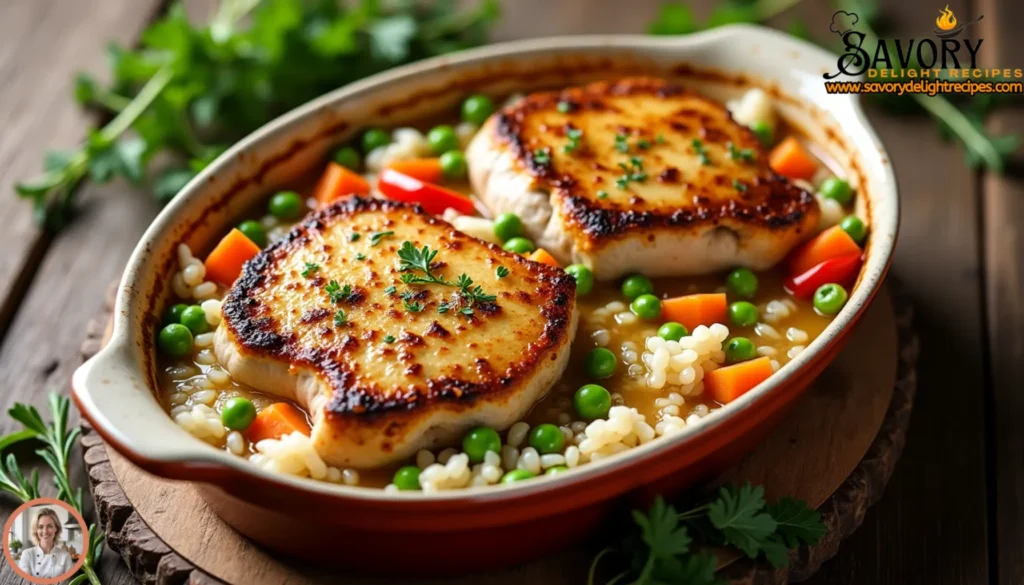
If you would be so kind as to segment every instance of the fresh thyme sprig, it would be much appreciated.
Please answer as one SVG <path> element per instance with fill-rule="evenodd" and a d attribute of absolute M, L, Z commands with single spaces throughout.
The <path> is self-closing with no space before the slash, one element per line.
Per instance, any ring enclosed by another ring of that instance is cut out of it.
<path fill-rule="evenodd" d="M 81 514 L 83 510 L 83 492 L 81 488 L 73 488 L 70 481 L 69 464 L 72 449 L 81 431 L 78 427 L 69 429 L 67 424 L 70 402 L 67 397 L 52 393 L 48 398 L 52 421 L 48 424 L 34 407 L 16 403 L 7 413 L 24 426 L 22 430 L 0 437 L 0 451 L 25 440 L 36 440 L 43 443 L 43 448 L 35 451 L 54 472 L 54 483 L 57 489 L 57 498 L 66 502 Z M 23 476 L 14 454 L 8 454 L 0 471 L 0 490 L 10 493 L 22 501 L 29 501 L 40 497 L 38 482 L 38 471 L 34 471 L 29 479 Z M 90 543 L 80 574 L 70 581 L 71 585 L 79 585 L 86 582 L 96 585 L 102 585 L 95 569 L 103 550 L 104 532 L 92 523 L 89 527 Z"/>
<path fill-rule="evenodd" d="M 399 250 L 398 255 L 400 260 L 399 271 L 403 273 L 400 278 L 404 284 L 434 284 L 458 288 L 461 296 L 470 307 L 479 302 L 492 302 L 496 300 L 496 296 L 487 294 L 480 285 L 474 285 L 474 281 L 463 272 L 455 281 L 448 281 L 433 273 L 432 263 L 439 252 L 426 246 L 419 250 L 409 241 L 404 241 Z"/>

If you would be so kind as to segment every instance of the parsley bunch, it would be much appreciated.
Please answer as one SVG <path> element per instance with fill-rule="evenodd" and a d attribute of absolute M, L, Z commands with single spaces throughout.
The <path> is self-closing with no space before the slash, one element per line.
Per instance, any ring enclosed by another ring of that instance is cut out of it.
<path fill-rule="evenodd" d="M 76 189 L 85 178 L 102 184 L 118 176 L 139 184 L 149 179 L 152 192 L 159 200 L 169 200 L 197 173 L 234 142 L 280 114 L 347 83 L 408 62 L 481 44 L 498 13 L 497 0 L 481 0 L 470 8 L 458 8 L 454 0 L 425 3 L 412 0 L 341 2 L 334 0 L 223 0 L 208 24 L 196 27 L 188 21 L 182 4 L 175 4 L 142 34 L 138 50 L 112 46 L 109 50 L 113 81 L 105 86 L 86 73 L 76 78 L 75 100 L 112 116 L 110 123 L 91 131 L 78 149 L 46 153 L 43 174 L 15 185 L 18 195 L 33 203 L 38 222 L 50 229 L 60 229 L 71 217 Z M 146 177 L 151 162 L 159 154 L 170 154 L 175 162 L 152 177 Z"/>
<path fill-rule="evenodd" d="M 49 400 L 52 422 L 46 422 L 34 407 L 17 403 L 7 412 L 10 417 L 22 424 L 23 430 L 0 437 L 0 452 L 17 443 L 28 440 L 37 440 L 44 446 L 36 452 L 52 470 L 58 499 L 66 502 L 81 514 L 83 510 L 83 492 L 81 488 L 72 489 L 69 474 L 69 460 L 73 446 L 80 433 L 80 428 L 68 428 L 67 422 L 70 403 L 67 397 L 51 393 Z M 29 479 L 21 472 L 16 456 L 11 452 L 0 467 L 0 490 L 11 494 L 23 502 L 39 498 L 38 471 L 34 471 Z M 101 585 L 95 569 L 103 550 L 104 533 L 92 523 L 89 527 L 90 544 L 82 569 L 82 573 L 70 581 L 70 585 L 79 585 L 86 582 L 96 585 Z"/>
<path fill-rule="evenodd" d="M 691 551 L 691 546 L 699 539 L 703 545 L 726 546 L 736 548 L 752 559 L 764 558 L 774 567 L 786 566 L 790 549 L 803 544 L 814 545 L 823 537 L 825 528 L 818 512 L 808 508 L 805 503 L 785 497 L 774 504 L 765 503 L 763 487 L 747 483 L 739 487 L 728 485 L 721 488 L 714 499 L 681 514 L 659 497 L 647 512 L 633 511 L 633 520 L 640 532 L 630 535 L 620 547 L 603 549 L 594 559 L 589 570 L 587 585 L 595 585 L 598 565 L 605 556 L 619 556 L 628 566 L 609 580 L 606 585 L 629 582 L 634 585 L 653 585 L 667 583 L 694 585 L 711 585 L 719 582 L 715 575 L 717 559 L 712 553 Z"/>

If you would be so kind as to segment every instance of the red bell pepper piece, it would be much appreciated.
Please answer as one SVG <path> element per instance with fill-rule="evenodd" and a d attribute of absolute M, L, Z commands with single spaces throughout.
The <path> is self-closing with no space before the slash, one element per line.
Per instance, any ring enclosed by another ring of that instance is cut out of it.
<path fill-rule="evenodd" d="M 378 189 L 386 197 L 393 200 L 420 204 L 428 213 L 437 215 L 442 213 L 448 208 L 452 208 L 462 214 L 475 214 L 475 208 L 471 199 L 458 193 L 434 184 L 428 183 L 386 167 L 380 174 L 378 180 Z"/>
<path fill-rule="evenodd" d="M 859 272 L 862 262 L 862 254 L 848 254 L 823 261 L 800 274 L 787 278 L 783 284 L 786 291 L 799 298 L 810 298 L 820 286 L 831 283 L 842 284 L 849 284 Z"/>

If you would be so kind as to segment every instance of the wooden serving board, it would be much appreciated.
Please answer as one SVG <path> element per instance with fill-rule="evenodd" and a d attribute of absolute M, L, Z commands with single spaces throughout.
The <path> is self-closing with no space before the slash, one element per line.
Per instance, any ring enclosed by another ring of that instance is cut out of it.
<path fill-rule="evenodd" d="M 720 574 L 734 585 L 773 584 L 804 580 L 837 552 L 840 542 L 860 525 L 867 509 L 879 499 L 902 450 L 916 385 L 917 340 L 911 328 L 911 310 L 906 300 L 883 289 L 841 355 L 831 364 L 781 425 L 759 447 L 725 475 L 720 481 L 763 483 L 770 500 L 786 495 L 805 500 L 820 511 L 828 531 L 817 547 L 802 547 L 792 553 L 789 566 L 779 570 L 747 559 L 731 558 Z M 343 583 L 355 585 L 398 585 L 402 580 L 340 574 L 313 569 L 284 559 L 249 542 L 221 521 L 206 505 L 191 484 L 163 479 L 144 473 L 107 446 L 87 427 L 81 440 L 98 517 L 111 547 L 119 551 L 133 574 L 144 584 L 221 583 L 312 585 Z M 420 583 L 466 585 L 555 585 L 584 583 L 591 556 L 613 538 L 596 535 L 591 543 L 575 545 L 534 562 L 496 573 Z M 106 312 L 91 325 L 82 349 L 83 357 L 91 356 L 103 344 L 112 304 L 109 297 Z"/>

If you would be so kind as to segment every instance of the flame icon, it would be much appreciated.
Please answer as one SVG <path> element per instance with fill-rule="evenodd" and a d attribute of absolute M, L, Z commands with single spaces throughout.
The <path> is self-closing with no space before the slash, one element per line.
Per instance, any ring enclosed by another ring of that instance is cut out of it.
<path fill-rule="evenodd" d="M 954 15 L 953 11 L 949 10 L 948 3 L 944 9 L 940 10 L 941 16 L 936 19 L 936 24 L 938 28 L 944 31 L 948 31 L 954 29 L 957 24 L 957 20 Z"/>

